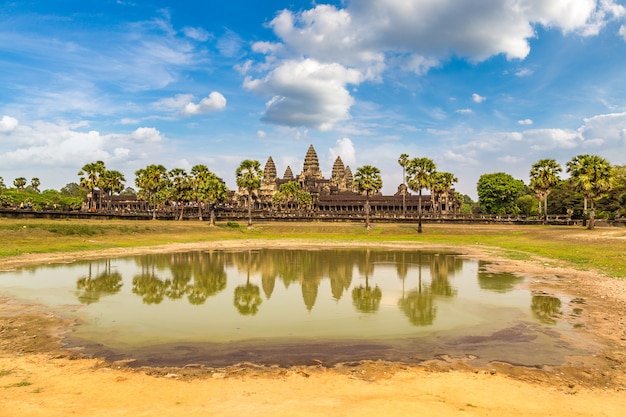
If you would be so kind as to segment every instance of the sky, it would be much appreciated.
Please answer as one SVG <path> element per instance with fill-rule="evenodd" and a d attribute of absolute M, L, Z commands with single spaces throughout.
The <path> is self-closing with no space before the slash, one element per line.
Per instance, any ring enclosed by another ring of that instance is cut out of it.
<path fill-rule="evenodd" d="M 84 164 L 99 160 L 126 175 L 127 185 L 134 187 L 134 172 L 151 164 L 187 169 L 203 163 L 235 189 L 235 170 L 244 159 L 256 159 L 263 165 L 271 155 L 280 178 L 288 166 L 298 176 L 309 144 L 315 146 L 324 176 L 329 179 L 337 155 L 354 173 L 359 166 L 372 165 L 381 170 L 384 195 L 394 194 L 402 181 L 399 155 L 431 158 L 439 170 L 453 173 L 458 179 L 455 189 L 476 199 L 476 184 L 481 175 L 503 171 L 528 184 L 532 163 L 551 157 L 563 166 L 577 154 L 598 154 L 616 165 L 626 164 L 626 0 L 352 0 L 321 2 L 293 0 L 165 1 L 156 0 L 0 1 L 0 176 L 9 187 L 17 177 L 40 178 L 42 189 L 57 189 L 79 180 L 78 173 Z"/>

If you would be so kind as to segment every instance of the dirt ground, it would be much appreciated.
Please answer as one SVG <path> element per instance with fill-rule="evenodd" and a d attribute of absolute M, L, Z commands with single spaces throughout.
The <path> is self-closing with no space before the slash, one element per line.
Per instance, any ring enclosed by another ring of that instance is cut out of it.
<path fill-rule="evenodd" d="M 285 369 L 244 363 L 226 368 L 210 368 L 192 365 L 182 368 L 129 368 L 123 363 L 109 363 L 102 360 L 82 357 L 79 351 L 63 349 L 62 337 L 75 324 L 50 314 L 43 306 L 29 305 L 7 297 L 0 297 L 0 416 L 208 416 L 319 416 L 377 416 L 381 415 L 460 416 L 626 416 L 626 279 L 613 279 L 594 273 L 577 271 L 560 266 L 552 260 L 510 261 L 501 257 L 495 248 L 468 248 L 463 251 L 467 256 L 491 260 L 494 269 L 524 274 L 529 289 L 555 294 L 567 294 L 577 300 L 584 314 L 568 317 L 572 324 L 584 329 L 582 342 L 596 353 L 587 357 L 570 358 L 563 366 L 540 369 L 517 367 L 502 363 L 491 363 L 487 368 L 473 368 L 461 360 L 444 356 L 419 365 L 373 361 L 343 364 L 328 368 L 319 364 Z M 27 255 L 0 260 L 0 269 L 10 269 L 29 264 L 64 262 L 81 259 L 155 252 L 217 248 L 294 247 L 294 242 L 238 241 L 108 250 L 89 253 L 68 253 Z M 300 248 L 319 244 L 297 242 Z M 406 244 L 388 244 L 399 248 L 414 247 Z M 615 238 L 615 244 L 626 246 L 622 238 Z M 604 239 L 614 239 L 609 232 Z"/>

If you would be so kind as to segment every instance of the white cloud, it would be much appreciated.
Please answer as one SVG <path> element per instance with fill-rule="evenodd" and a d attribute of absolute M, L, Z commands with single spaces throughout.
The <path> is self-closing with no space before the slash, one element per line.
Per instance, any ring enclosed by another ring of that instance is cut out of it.
<path fill-rule="evenodd" d="M 144 127 L 140 127 L 133 132 L 130 136 L 133 139 L 139 142 L 146 143 L 156 142 L 160 142 L 164 140 L 164 138 L 158 130 L 154 128 Z"/>
<path fill-rule="evenodd" d="M 324 131 L 331 129 L 335 123 L 349 118 L 349 110 L 354 101 L 346 88 L 346 84 L 357 84 L 363 79 L 362 74 L 353 69 L 346 68 L 338 64 L 324 64 L 311 59 L 299 61 L 285 61 L 262 79 L 254 79 L 248 76 L 244 82 L 245 88 L 256 93 L 261 96 L 273 96 L 266 104 L 265 121 L 293 127 L 302 126 L 314 127 L 319 130 Z"/>
<path fill-rule="evenodd" d="M 217 47 L 221 55 L 228 57 L 235 57 L 240 54 L 242 48 L 244 44 L 243 39 L 237 34 L 231 30 L 227 30 L 224 35 L 220 37 L 217 43 Z"/>
<path fill-rule="evenodd" d="M 184 34 L 188 37 L 201 42 L 207 41 L 210 37 L 210 33 L 205 30 L 201 28 L 188 27 L 184 27 L 182 30 Z"/>
<path fill-rule="evenodd" d="M 618 33 L 624 40 L 625 42 L 626 40 L 626 25 L 621 25 Z"/>
<path fill-rule="evenodd" d="M 350 166 L 353 173 L 356 169 L 356 151 L 354 146 L 352 142 L 349 138 L 342 138 L 337 140 L 334 147 L 329 148 L 328 155 L 329 155 L 328 160 L 329 166 L 332 166 L 338 156 L 341 157 L 342 161 L 345 166 Z"/>
<path fill-rule="evenodd" d="M 622 113 L 617 113 L 598 115 L 588 118 L 584 120 L 585 124 L 579 129 L 579 132 L 586 142 L 600 139 L 609 143 L 622 146 L 626 145 L 626 112 Z"/>
<path fill-rule="evenodd" d="M 257 137 L 261 138 L 265 138 L 266 136 L 266 132 L 262 130 L 258 130 L 257 133 Z"/>
<path fill-rule="evenodd" d="M 14 130 L 18 126 L 19 122 L 18 120 L 12 117 L 5 115 L 4 114 L 1 120 L 0 118 L 0 132 L 9 132 Z"/>
<path fill-rule="evenodd" d="M 535 72 L 531 69 L 527 68 L 522 68 L 515 72 L 516 77 L 524 77 L 532 75 Z"/>
<path fill-rule="evenodd" d="M 473 93 L 472 96 L 472 100 L 476 103 L 481 103 L 485 101 L 486 99 L 487 98 L 476 93 Z"/>
<path fill-rule="evenodd" d="M 190 102 L 186 104 L 180 113 L 185 116 L 188 116 L 200 114 L 204 114 L 216 111 L 223 110 L 226 106 L 226 98 L 220 93 L 215 91 L 210 93 L 207 97 L 203 99 L 197 104 Z"/>
<path fill-rule="evenodd" d="M 466 109 L 460 109 L 456 110 L 456 113 L 463 114 L 471 114 L 473 113 L 472 109 L 464 108 Z"/>
<path fill-rule="evenodd" d="M 153 103 L 152 107 L 158 110 L 169 111 L 179 111 L 187 105 L 194 98 L 192 94 L 178 94 L 178 95 L 161 99 L 154 103 Z"/>
<path fill-rule="evenodd" d="M 521 125 L 532 125 L 534 123 L 533 120 L 529 119 L 521 119 L 523 120 L 518 120 L 518 122 L 517 123 Z"/>

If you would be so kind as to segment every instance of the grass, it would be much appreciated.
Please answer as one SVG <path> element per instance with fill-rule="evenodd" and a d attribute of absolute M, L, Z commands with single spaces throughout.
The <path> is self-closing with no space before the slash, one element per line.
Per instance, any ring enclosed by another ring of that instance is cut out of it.
<path fill-rule="evenodd" d="M 561 262 L 582 270 L 595 270 L 611 276 L 626 277 L 626 229 L 614 228 L 599 228 L 590 231 L 578 226 L 452 225 L 424 224 L 424 233 L 418 235 L 414 224 L 374 224 L 371 230 L 367 231 L 362 223 L 336 223 L 314 222 L 308 223 L 258 222 L 251 228 L 246 228 L 246 223 L 225 222 L 210 228 L 206 222 L 190 221 L 62 220 L 29 219 L 23 220 L 0 218 L 0 258 L 29 253 L 77 251 L 144 246 L 172 243 L 205 242 L 224 240 L 273 240 L 286 239 L 344 243 L 359 242 L 412 242 L 416 244 L 442 245 L 455 247 L 476 246 L 499 248 L 508 258 L 526 261 L 538 256 Z"/>

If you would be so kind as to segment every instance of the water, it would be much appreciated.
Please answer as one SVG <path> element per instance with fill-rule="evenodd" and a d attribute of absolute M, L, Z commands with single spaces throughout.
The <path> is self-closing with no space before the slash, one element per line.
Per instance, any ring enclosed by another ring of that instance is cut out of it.
<path fill-rule="evenodd" d="M 443 355 L 471 359 L 478 364 L 496 360 L 531 366 L 561 363 L 565 356 L 580 353 L 562 340 L 560 331 L 568 327 L 561 318 L 566 301 L 544 294 L 535 295 L 521 286 L 524 278 L 511 274 L 488 272 L 485 262 L 462 258 L 452 253 L 363 249 L 327 250 L 265 250 L 191 252 L 149 255 L 33 267 L 0 274 L 0 290 L 45 305 L 62 314 L 78 314 L 82 322 L 68 338 L 69 346 L 82 346 L 87 353 L 114 359 L 134 358 L 135 364 L 178 365 L 197 363 L 219 366 L 245 361 L 283 365 L 321 361 L 329 363 L 366 359 L 379 359 L 419 362 Z"/>

